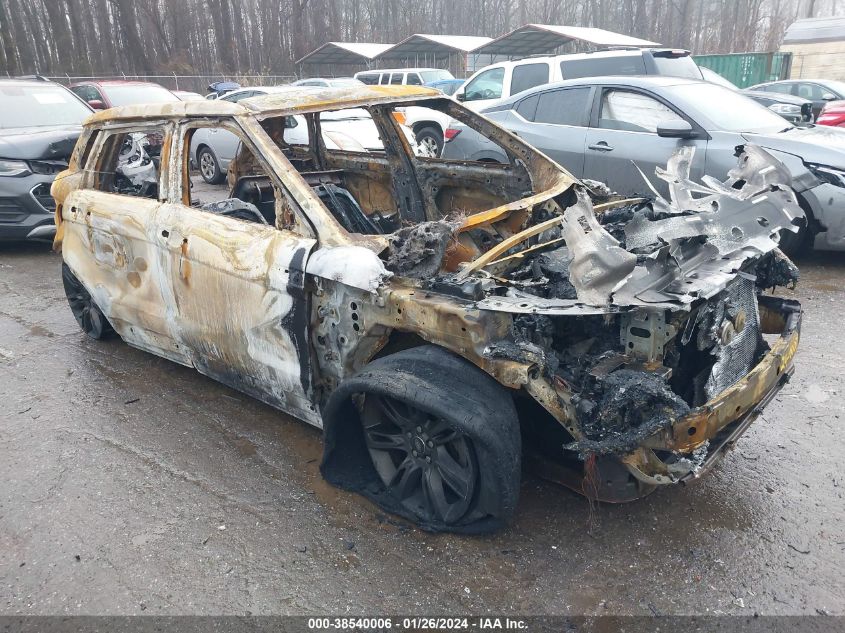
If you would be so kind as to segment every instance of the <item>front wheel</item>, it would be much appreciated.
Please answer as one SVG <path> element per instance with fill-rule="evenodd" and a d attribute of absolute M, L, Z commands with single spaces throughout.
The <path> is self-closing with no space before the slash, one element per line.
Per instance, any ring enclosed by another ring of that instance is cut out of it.
<path fill-rule="evenodd" d="M 81 329 L 91 338 L 97 340 L 106 338 L 112 335 L 114 331 L 108 321 L 87 290 L 70 269 L 63 261 L 62 266 L 62 279 L 65 292 L 72 312 Z"/>
<path fill-rule="evenodd" d="M 388 511 L 411 519 L 426 530 L 470 533 L 490 532 L 502 526 L 513 515 L 518 497 L 521 459 L 521 441 L 516 411 L 510 393 L 475 365 L 439 347 L 421 346 L 378 359 L 341 384 L 331 396 L 323 413 L 326 446 L 321 471 L 330 483 L 363 493 Z"/>

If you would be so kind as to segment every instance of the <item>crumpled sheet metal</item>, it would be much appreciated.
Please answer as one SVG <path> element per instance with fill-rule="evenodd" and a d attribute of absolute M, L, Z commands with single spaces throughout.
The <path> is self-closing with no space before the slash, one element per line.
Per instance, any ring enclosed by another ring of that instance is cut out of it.
<path fill-rule="evenodd" d="M 622 260 L 615 270 L 593 270 L 588 278 L 582 274 L 586 265 L 611 267 L 614 263 L 593 258 L 587 246 L 566 242 L 575 255 L 570 275 L 581 302 L 595 305 L 599 302 L 609 305 L 627 306 L 646 305 L 671 308 L 684 307 L 701 298 L 708 298 L 721 291 L 747 259 L 760 256 L 777 248 L 779 231 L 784 230 L 798 231 L 793 221 L 802 215 L 784 166 L 761 148 L 749 145 L 738 155 L 738 165 L 723 184 L 708 178 L 708 184 L 692 182 L 689 173 L 695 149 L 692 145 L 680 148 L 669 161 L 665 170 L 657 170 L 657 176 L 669 183 L 670 201 L 657 197 L 653 209 L 669 216 L 658 220 L 650 220 L 643 214 L 636 216 L 625 228 L 627 251 L 657 247 L 629 270 L 630 260 Z M 565 214 L 585 215 L 591 234 L 577 238 L 597 246 L 603 245 L 610 236 L 600 225 L 596 231 L 592 210 L 579 204 L 567 209 Z M 614 271 L 618 280 L 613 288 L 595 286 L 590 280 L 603 277 L 614 278 Z"/>
<path fill-rule="evenodd" d="M 610 295 L 635 269 L 637 257 L 620 246 L 619 242 L 603 229 L 595 215 L 587 194 L 580 188 L 577 192 L 578 202 L 565 210 L 562 224 L 563 236 L 572 256 L 570 267 L 570 280 L 576 289 L 578 299 L 587 304 L 602 305 Z"/>

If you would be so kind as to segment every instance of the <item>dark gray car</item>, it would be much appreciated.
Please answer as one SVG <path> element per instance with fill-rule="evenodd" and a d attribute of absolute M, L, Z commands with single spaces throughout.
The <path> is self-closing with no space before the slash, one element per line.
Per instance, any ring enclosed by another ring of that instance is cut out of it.
<path fill-rule="evenodd" d="M 93 111 L 66 88 L 47 80 L 0 80 L 0 240 L 52 239 L 55 229 L 53 216 L 55 205 L 49 191 L 55 175 L 67 168 L 69 157 L 81 132 L 81 124 Z"/>
<path fill-rule="evenodd" d="M 796 79 L 792 80 L 785 80 L 760 84 L 750 87 L 750 90 L 792 95 L 812 101 L 814 118 L 818 116 L 825 105 L 831 101 L 845 99 L 845 82 L 825 79 Z"/>
<path fill-rule="evenodd" d="M 606 182 L 613 190 L 626 195 L 648 195 L 652 186 L 666 196 L 668 187 L 664 181 L 655 177 L 655 169 L 664 165 L 677 149 L 686 145 L 695 148 L 690 174 L 695 181 L 707 175 L 719 178 L 735 165 L 737 146 L 751 143 L 761 146 L 786 166 L 793 188 L 809 218 L 809 231 L 803 231 L 799 239 L 808 243 L 812 236 L 817 249 L 845 250 L 845 130 L 816 126 L 796 128 L 768 109 L 734 91 L 706 82 L 664 77 L 607 77 L 566 81 L 529 90 L 482 112 L 489 118 L 534 145 L 579 177 Z M 447 158 L 508 162 L 500 149 L 470 131 L 456 125 L 442 155 Z M 784 245 L 794 249 L 799 244 Z"/>

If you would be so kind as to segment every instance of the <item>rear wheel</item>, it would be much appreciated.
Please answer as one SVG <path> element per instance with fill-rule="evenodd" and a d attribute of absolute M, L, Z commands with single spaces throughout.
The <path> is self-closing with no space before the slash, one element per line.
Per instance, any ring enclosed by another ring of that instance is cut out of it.
<path fill-rule="evenodd" d="M 475 365 L 439 347 L 421 346 L 378 359 L 341 384 L 332 395 L 324 411 L 326 449 L 321 469 L 328 482 L 363 493 L 388 511 L 409 518 L 427 530 L 472 533 L 490 532 L 502 526 L 513 514 L 518 497 L 521 457 L 521 441 L 516 411 L 510 393 Z"/>
<path fill-rule="evenodd" d="M 444 143 L 443 134 L 436 128 L 429 126 L 421 128 L 416 134 L 415 138 L 420 150 L 421 156 L 436 158 L 440 156 L 443 148 Z"/>
<path fill-rule="evenodd" d="M 223 180 L 223 174 L 216 157 L 211 149 L 207 147 L 203 147 L 199 150 L 197 160 L 199 168 L 200 174 L 204 181 L 209 184 L 220 184 Z"/>
<path fill-rule="evenodd" d="M 62 281 L 71 310 L 77 322 L 83 331 L 90 337 L 99 340 L 110 336 L 115 332 L 87 290 L 71 271 L 67 264 L 63 262 L 62 267 Z"/>

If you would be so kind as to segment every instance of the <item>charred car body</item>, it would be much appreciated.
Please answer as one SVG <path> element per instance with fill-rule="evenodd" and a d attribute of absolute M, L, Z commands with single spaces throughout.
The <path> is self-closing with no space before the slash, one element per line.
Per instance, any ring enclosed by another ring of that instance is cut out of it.
<path fill-rule="evenodd" d="M 232 102 L 197 102 L 126 108 L 94 115 L 87 123 L 68 168 L 53 187 L 65 286 L 73 312 L 87 334 L 99 339 L 113 329 L 129 344 L 182 363 L 324 429 L 325 449 L 321 471 L 330 482 L 360 492 L 429 529 L 473 532 L 494 530 L 515 511 L 523 454 L 544 474 L 598 499 L 623 502 L 701 474 L 736 440 L 790 375 L 799 335 L 800 305 L 762 293 L 765 289 L 796 282 L 797 269 L 777 248 L 777 235 L 802 215 L 779 164 L 756 146 L 738 150 L 738 165 L 726 181 L 689 181 L 690 150 L 682 148 L 659 175 L 669 184 L 670 199 L 605 200 L 520 139 L 429 89 L 375 86 L 355 89 L 312 89 Z M 510 163 L 494 165 L 415 156 L 393 112 L 410 105 L 439 109 L 469 125 L 504 148 Z M 192 197 L 188 167 L 191 135 L 204 126 L 223 128 L 241 137 L 241 150 L 230 168 L 230 198 L 207 205 Z M 132 197 L 115 191 L 111 178 L 124 137 L 152 132 L 164 134 L 157 195 Z M 380 130 L 384 152 L 327 151 L 320 130 L 320 112 L 365 107 Z M 284 143 L 285 118 L 302 114 L 311 132 L 306 146 Z"/>

